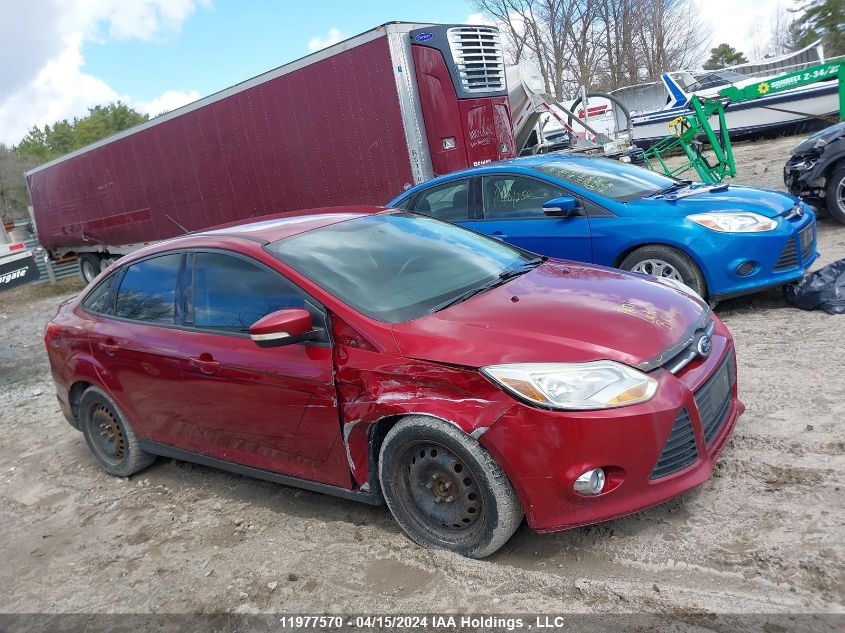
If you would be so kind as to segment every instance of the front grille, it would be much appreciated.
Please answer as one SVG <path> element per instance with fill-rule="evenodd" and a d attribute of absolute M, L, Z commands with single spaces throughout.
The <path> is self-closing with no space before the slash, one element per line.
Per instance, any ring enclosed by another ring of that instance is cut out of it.
<path fill-rule="evenodd" d="M 774 270 L 782 270 L 792 268 L 798 265 L 798 257 L 794 239 L 790 236 L 788 243 L 787 243 L 774 266 Z"/>
<path fill-rule="evenodd" d="M 660 456 L 650 475 L 649 479 L 656 479 L 679 471 L 689 466 L 695 462 L 698 456 L 695 438 L 687 408 L 683 408 L 677 416 Z"/>
<path fill-rule="evenodd" d="M 733 386 L 736 380 L 736 369 L 732 354 L 729 349 L 728 352 L 718 368 L 713 374 L 694 395 L 706 444 L 710 445 L 726 420 L 731 406 Z"/>
<path fill-rule="evenodd" d="M 813 226 L 809 225 L 800 231 L 799 236 L 799 240 L 801 247 L 802 263 L 806 262 L 810 257 L 812 253 L 814 239 L 813 230 Z"/>
<path fill-rule="evenodd" d="M 449 28 L 447 34 L 452 55 L 455 62 L 463 90 L 468 92 L 499 91 L 505 89 L 505 68 L 499 32 L 495 27 L 471 26 Z"/>

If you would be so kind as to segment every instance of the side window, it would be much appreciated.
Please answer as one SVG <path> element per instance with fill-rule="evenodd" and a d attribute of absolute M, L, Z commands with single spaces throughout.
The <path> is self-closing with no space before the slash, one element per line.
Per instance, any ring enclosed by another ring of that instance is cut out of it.
<path fill-rule="evenodd" d="M 324 317 L 321 311 L 309 302 L 306 296 L 292 284 L 279 275 L 238 257 L 215 253 L 197 253 L 195 257 L 193 285 L 194 327 L 231 332 L 247 332 L 250 326 L 264 316 L 279 309 L 296 307 L 310 310 L 316 328 L 324 327 Z"/>
<path fill-rule="evenodd" d="M 84 300 L 82 304 L 84 308 L 92 312 L 104 314 L 111 314 L 113 306 L 110 300 L 112 297 L 111 291 L 114 285 L 114 281 L 117 275 L 113 273 L 91 291 Z"/>
<path fill-rule="evenodd" d="M 452 182 L 432 188 L 421 193 L 414 207 L 415 212 L 425 214 L 443 220 L 451 222 L 460 222 L 469 220 L 469 180 L 464 180 L 457 182 Z"/>
<path fill-rule="evenodd" d="M 177 282 L 182 254 L 169 254 L 141 261 L 128 267 L 119 288 L 116 301 L 115 315 L 122 318 L 167 324 L 174 324 L 176 320 L 176 312 L 175 305 Z"/>
<path fill-rule="evenodd" d="M 410 204 L 414 197 L 414 195 L 409 195 L 402 200 L 398 203 L 392 206 L 393 208 L 405 210 L 408 210 Z"/>
<path fill-rule="evenodd" d="M 546 201 L 566 194 L 563 190 L 552 185 L 539 180 L 511 175 L 498 175 L 496 176 L 484 176 L 482 182 L 484 213 L 484 217 L 489 220 L 535 218 L 546 218 L 542 206 Z"/>

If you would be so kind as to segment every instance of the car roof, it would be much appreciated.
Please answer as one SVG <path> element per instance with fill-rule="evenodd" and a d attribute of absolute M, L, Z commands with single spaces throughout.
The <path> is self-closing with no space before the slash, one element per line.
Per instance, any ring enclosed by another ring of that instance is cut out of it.
<path fill-rule="evenodd" d="M 344 206 L 342 207 L 327 207 L 272 214 L 253 218 L 247 221 L 240 221 L 216 226 L 190 234 L 183 237 L 238 237 L 268 243 L 344 221 L 385 212 L 386 207 L 362 206 Z"/>

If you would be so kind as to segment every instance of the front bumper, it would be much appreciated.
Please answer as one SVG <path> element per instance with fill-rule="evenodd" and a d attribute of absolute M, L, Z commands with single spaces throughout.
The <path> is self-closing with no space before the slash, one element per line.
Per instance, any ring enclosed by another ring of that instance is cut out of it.
<path fill-rule="evenodd" d="M 689 246 L 697 257 L 707 279 L 710 299 L 719 300 L 751 293 L 792 282 L 801 278 L 818 257 L 816 249 L 816 226 L 815 215 L 809 207 L 802 203 L 803 216 L 787 220 L 782 217 L 776 230 L 765 233 L 742 233 L 730 234 L 707 231 Z M 738 271 L 742 265 L 752 266 L 751 272 L 743 275 Z"/>
<path fill-rule="evenodd" d="M 546 411 L 517 403 L 480 438 L 481 444 L 494 456 L 515 487 L 530 527 L 539 532 L 557 531 L 608 520 L 656 505 L 699 485 L 710 477 L 715 461 L 727 442 L 744 407 L 737 397 L 736 380 L 729 386 L 718 428 L 704 423 L 710 418 L 704 402 L 700 410 L 695 399 L 704 397 L 704 386 L 724 367 L 735 369 L 735 358 L 730 336 L 724 326 L 717 320 L 711 357 L 694 361 L 676 376 L 662 369 L 654 373 L 660 384 L 657 395 L 648 403 L 604 411 L 572 412 Z M 686 409 L 695 440 L 694 458 L 668 475 L 665 468 L 656 470 L 675 424 Z M 573 490 L 574 481 L 582 472 L 599 467 L 605 468 L 608 483 L 598 496 L 583 496 Z"/>

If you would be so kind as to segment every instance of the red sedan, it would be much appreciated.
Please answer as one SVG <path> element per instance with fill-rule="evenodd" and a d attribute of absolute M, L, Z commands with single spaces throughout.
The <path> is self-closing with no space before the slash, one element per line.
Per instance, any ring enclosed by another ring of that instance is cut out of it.
<path fill-rule="evenodd" d="M 603 267 L 550 260 L 433 218 L 393 210 L 350 208 L 276 216 L 187 236 L 142 249 L 106 270 L 78 297 L 63 303 L 46 328 L 45 339 L 61 409 L 108 474 L 128 477 L 164 455 L 374 504 L 386 503 L 402 528 L 417 542 L 475 557 L 488 556 L 505 543 L 524 518 L 537 531 L 554 531 L 610 519 L 660 503 L 705 481 L 744 407 L 737 399 L 735 359 L 730 333 L 704 302 L 685 287 Z"/>

